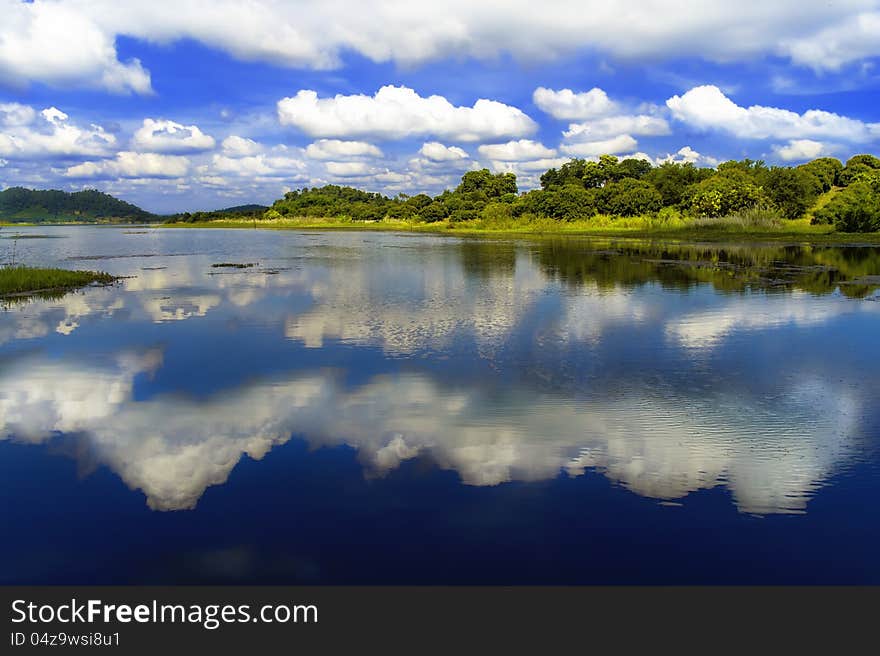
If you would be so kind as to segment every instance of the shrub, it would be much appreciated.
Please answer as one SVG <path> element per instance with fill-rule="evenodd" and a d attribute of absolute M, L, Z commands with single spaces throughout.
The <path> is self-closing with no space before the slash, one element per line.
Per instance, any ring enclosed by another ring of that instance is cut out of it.
<path fill-rule="evenodd" d="M 814 223 L 832 223 L 840 232 L 871 232 L 880 231 L 880 195 L 876 186 L 866 181 L 859 181 L 851 184 L 837 195 L 824 207 L 816 212 Z"/>

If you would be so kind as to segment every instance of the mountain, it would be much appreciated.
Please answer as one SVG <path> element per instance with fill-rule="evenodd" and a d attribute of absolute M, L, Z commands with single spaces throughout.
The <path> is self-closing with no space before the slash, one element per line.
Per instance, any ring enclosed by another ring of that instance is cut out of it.
<path fill-rule="evenodd" d="M 15 222 L 67 222 L 71 221 L 92 222 L 100 221 L 139 222 L 157 221 L 158 217 L 134 205 L 97 190 L 85 190 L 71 193 L 58 190 L 33 190 L 20 187 L 12 187 L 0 192 L 0 221 Z"/>

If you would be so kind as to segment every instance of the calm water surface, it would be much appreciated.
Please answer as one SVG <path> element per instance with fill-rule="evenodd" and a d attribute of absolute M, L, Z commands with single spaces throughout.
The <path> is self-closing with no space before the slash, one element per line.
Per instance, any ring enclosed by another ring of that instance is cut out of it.
<path fill-rule="evenodd" d="M 3 305 L 0 324 L 0 583 L 880 583 L 880 249 L 873 247 L 649 244 L 623 240 L 516 241 L 354 232 L 287 232 L 75 227 L 12 230 L 51 238 L 17 240 L 16 259 L 26 263 L 101 270 L 127 277 L 115 286 Z M 0 260 L 10 261 L 13 240 L 2 230 Z M 211 266 L 230 262 L 255 264 L 240 269 Z"/>

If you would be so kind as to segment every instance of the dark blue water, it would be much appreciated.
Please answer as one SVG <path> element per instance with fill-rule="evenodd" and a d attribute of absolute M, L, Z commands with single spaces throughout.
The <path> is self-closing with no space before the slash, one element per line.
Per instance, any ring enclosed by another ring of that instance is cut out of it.
<path fill-rule="evenodd" d="M 26 263 L 102 270 L 127 277 L 113 287 L 87 289 L 58 298 L 5 302 L 0 326 L 0 583 L 880 583 L 880 294 L 880 249 L 872 247 L 642 243 L 624 240 L 479 240 L 418 235 L 72 227 L 18 229 L 56 239 L 18 239 L 15 258 Z M 9 261 L 13 240 L 2 239 L 0 259 Z M 220 263 L 249 263 L 247 268 L 212 267 Z"/>

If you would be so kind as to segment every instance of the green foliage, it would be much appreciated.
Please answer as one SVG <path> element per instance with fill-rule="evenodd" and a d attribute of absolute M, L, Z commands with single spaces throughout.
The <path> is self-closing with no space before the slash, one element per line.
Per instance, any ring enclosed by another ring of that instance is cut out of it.
<path fill-rule="evenodd" d="M 599 210 L 607 214 L 619 216 L 634 216 L 651 213 L 660 209 L 662 205 L 662 197 L 655 187 L 649 183 L 633 178 L 624 178 L 617 182 L 612 182 L 605 185 L 600 191 L 598 197 Z"/>
<path fill-rule="evenodd" d="M 651 171 L 653 167 L 651 163 L 645 160 L 641 159 L 628 158 L 621 161 L 613 168 L 612 179 L 618 181 L 627 178 L 641 179 Z"/>
<path fill-rule="evenodd" d="M 873 232 L 880 231 L 880 177 L 875 181 L 862 180 L 853 183 L 834 197 L 822 208 L 816 211 L 814 221 L 818 223 L 832 223 L 839 232 Z"/>
<path fill-rule="evenodd" d="M 713 174 L 711 169 L 699 169 L 691 163 L 682 164 L 670 162 L 665 162 L 659 166 L 651 169 L 642 179 L 653 185 L 661 195 L 663 206 L 679 206 L 685 198 L 688 188 L 692 185 L 700 182 Z"/>
<path fill-rule="evenodd" d="M 695 228 L 734 232 L 798 230 L 818 234 L 831 230 L 802 220 L 797 227 L 782 220 L 813 216 L 842 229 L 862 229 L 872 221 L 853 218 L 869 211 L 873 196 L 862 198 L 867 190 L 880 191 L 880 168 L 872 168 L 877 159 L 863 155 L 848 161 L 847 168 L 861 170 L 854 191 L 824 207 L 824 203 L 839 196 L 837 183 L 845 170 L 838 160 L 824 157 L 798 167 L 768 167 L 760 160 L 725 161 L 717 170 L 669 162 L 656 167 L 640 159 L 603 155 L 596 161 L 573 159 L 541 175 L 541 188 L 518 195 L 515 174 L 493 173 L 486 169 L 465 172 L 457 186 L 432 197 L 423 193 L 411 196 L 401 193 L 393 198 L 348 187 L 334 185 L 288 192 L 261 216 L 256 209 L 251 218 L 310 225 L 328 221 L 341 226 L 364 222 L 380 222 L 389 228 L 402 223 L 416 229 L 521 229 L 529 231 L 674 230 Z M 206 214 L 196 213 L 181 220 L 198 220 Z"/>
<path fill-rule="evenodd" d="M 91 189 L 71 193 L 58 190 L 33 190 L 20 187 L 12 187 L 0 192 L 0 218 L 13 221 L 17 220 L 38 221 L 78 220 L 85 221 L 116 219 L 131 222 L 155 221 L 158 217 L 131 204 L 104 193 Z"/>
<path fill-rule="evenodd" d="M 842 163 L 838 159 L 829 157 L 823 157 L 802 165 L 797 168 L 814 176 L 821 188 L 821 192 L 827 192 L 834 186 L 839 184 L 839 177 L 844 168 Z"/>
<path fill-rule="evenodd" d="M 789 219 L 794 219 L 803 215 L 820 195 L 821 187 L 817 183 L 816 177 L 807 171 L 800 168 L 772 167 L 766 174 L 764 184 L 764 190 L 768 197 L 779 210 L 783 217 Z"/>
<path fill-rule="evenodd" d="M 485 199 L 498 198 L 510 193 L 517 194 L 516 176 L 512 173 L 493 174 L 487 169 L 466 172 L 455 191 L 459 194 L 476 193 L 484 195 Z"/>
<path fill-rule="evenodd" d="M 596 198 L 597 190 L 587 189 L 575 183 L 545 191 L 537 190 L 524 194 L 514 206 L 513 213 L 517 216 L 528 213 L 566 221 L 571 221 L 581 218 L 587 218 L 597 213 Z"/>
<path fill-rule="evenodd" d="M 866 177 L 873 174 L 880 169 L 880 159 L 872 155 L 866 154 L 852 156 L 846 163 L 846 165 L 839 175 L 838 179 L 841 186 L 847 186 Z"/>
<path fill-rule="evenodd" d="M 720 165 L 718 174 L 704 180 L 690 189 L 689 206 L 694 215 L 705 217 L 719 217 L 757 206 L 766 200 L 763 190 L 753 182 L 753 171 L 745 167 Z"/>

